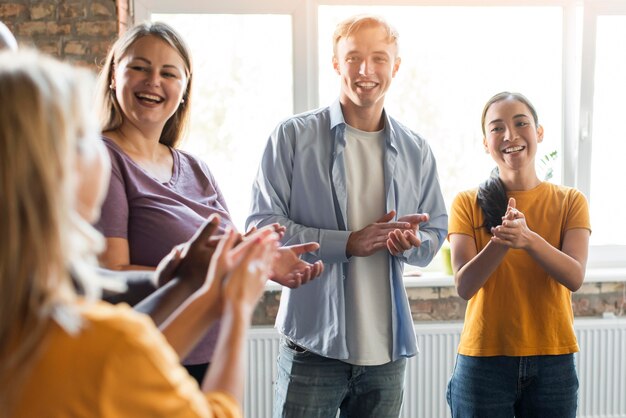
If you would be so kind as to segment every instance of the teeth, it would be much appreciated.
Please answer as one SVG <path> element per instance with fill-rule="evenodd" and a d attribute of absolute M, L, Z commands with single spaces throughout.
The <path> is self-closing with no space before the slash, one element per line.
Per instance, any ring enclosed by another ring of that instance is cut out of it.
<path fill-rule="evenodd" d="M 524 149 L 525 148 L 521 146 L 518 146 L 514 147 L 506 148 L 503 152 L 508 154 L 509 153 L 520 151 Z"/>
<path fill-rule="evenodd" d="M 372 88 L 376 86 L 376 83 L 372 82 L 360 82 L 362 83 L 357 83 L 358 88 L 359 87 L 366 88 Z"/>
<path fill-rule="evenodd" d="M 138 98 L 145 99 L 157 102 L 161 102 L 162 100 L 159 96 L 146 93 L 137 93 L 136 95 Z"/>

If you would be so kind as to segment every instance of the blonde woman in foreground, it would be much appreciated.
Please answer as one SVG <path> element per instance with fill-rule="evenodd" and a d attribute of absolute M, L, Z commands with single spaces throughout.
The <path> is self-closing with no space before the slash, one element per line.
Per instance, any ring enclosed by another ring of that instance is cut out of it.
<path fill-rule="evenodd" d="M 230 230 L 221 238 L 206 275 L 206 283 L 166 320 L 167 338 L 181 356 L 189 352 L 218 316 L 223 324 L 215 354 L 216 363 L 203 381 L 201 391 L 179 362 L 179 357 L 149 319 L 125 306 L 112 306 L 88 297 L 93 286 L 92 260 L 103 239 L 85 220 L 93 221 L 98 217 L 110 170 L 106 152 L 100 140 L 95 118 L 91 113 L 91 77 L 86 73 L 35 52 L 0 52 L 0 228 L 3 232 L 0 251 L 0 417 L 80 416 L 85 417 L 241 417 L 240 401 L 243 395 L 244 351 L 245 337 L 254 307 L 264 288 L 271 260 L 276 250 L 277 234 L 264 229 L 235 248 L 236 234 Z M 194 239 L 188 251 L 198 251 L 220 220 L 214 216 Z"/>

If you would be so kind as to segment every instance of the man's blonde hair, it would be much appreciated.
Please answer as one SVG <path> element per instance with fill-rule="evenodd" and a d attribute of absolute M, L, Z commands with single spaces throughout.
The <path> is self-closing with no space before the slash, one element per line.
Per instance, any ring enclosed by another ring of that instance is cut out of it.
<path fill-rule="evenodd" d="M 392 26 L 383 18 L 376 15 L 362 14 L 350 17 L 340 22 L 336 27 L 333 37 L 333 56 L 337 56 L 337 46 L 339 41 L 343 38 L 348 37 L 364 28 L 376 27 L 377 26 L 382 28 L 386 32 L 387 40 L 390 44 L 395 44 L 398 49 L 398 43 L 399 35 L 396 29 Z"/>

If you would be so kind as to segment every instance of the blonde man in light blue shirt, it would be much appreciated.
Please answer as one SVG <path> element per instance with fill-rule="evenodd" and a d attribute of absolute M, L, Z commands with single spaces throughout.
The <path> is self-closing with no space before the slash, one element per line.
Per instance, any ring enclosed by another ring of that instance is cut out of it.
<path fill-rule="evenodd" d="M 425 266 L 432 260 L 447 234 L 447 216 L 432 151 L 424 139 L 388 115 L 384 109 L 384 98 L 400 66 L 396 31 L 380 17 L 360 15 L 341 22 L 335 31 L 333 66 L 341 81 L 340 98 L 329 106 L 291 117 L 279 125 L 270 136 L 253 189 L 253 203 L 247 226 L 261 226 L 277 222 L 286 227 L 283 243 L 287 245 L 311 241 L 320 242 L 320 248 L 309 259 L 325 262 L 324 277 L 300 289 L 283 289 L 276 327 L 284 337 L 280 345 L 274 404 L 274 417 L 335 417 L 339 409 L 344 417 L 398 417 L 402 403 L 406 358 L 416 355 L 417 347 L 411 314 L 402 278 L 404 263 Z"/>

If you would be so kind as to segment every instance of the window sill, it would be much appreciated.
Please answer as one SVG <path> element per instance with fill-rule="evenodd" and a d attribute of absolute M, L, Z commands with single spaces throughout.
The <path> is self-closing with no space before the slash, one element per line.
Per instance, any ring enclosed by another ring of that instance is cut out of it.
<path fill-rule="evenodd" d="M 445 273 L 440 271 L 424 271 L 418 276 L 415 275 L 414 270 L 405 271 L 404 281 L 407 288 L 420 287 L 450 287 L 454 286 L 454 277 Z M 621 282 L 626 282 L 626 268 L 588 268 L 586 272 L 585 283 Z"/>
<path fill-rule="evenodd" d="M 415 274 L 420 270 L 408 266 L 404 276 L 405 287 L 410 288 L 439 287 L 454 287 L 454 276 L 448 275 L 441 271 L 421 271 L 419 276 Z M 585 283 L 626 282 L 626 268 L 588 268 L 586 272 Z M 266 285 L 266 291 L 276 291 L 281 290 L 282 286 L 269 280 Z"/>

